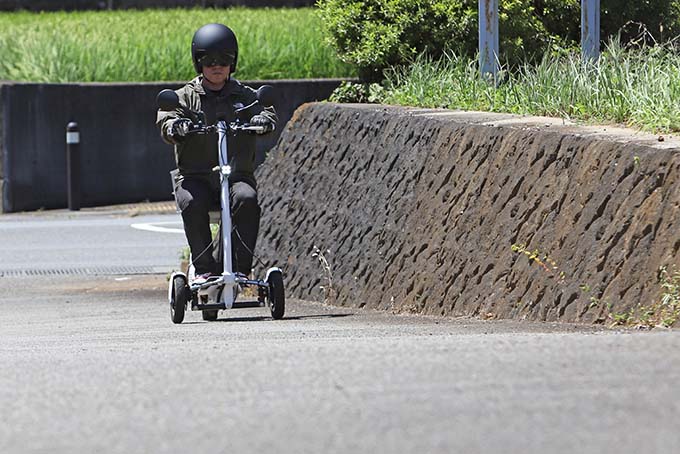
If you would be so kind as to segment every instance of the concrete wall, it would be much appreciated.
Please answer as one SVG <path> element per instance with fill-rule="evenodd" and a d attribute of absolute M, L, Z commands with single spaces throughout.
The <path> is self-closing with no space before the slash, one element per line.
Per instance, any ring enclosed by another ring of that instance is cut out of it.
<path fill-rule="evenodd" d="M 315 300 L 328 299 L 342 305 L 438 315 L 464 315 L 500 318 L 594 322 L 610 322 L 609 315 L 660 301 L 659 266 L 680 265 L 680 140 L 606 128 L 563 126 L 561 120 L 493 114 L 323 103 L 301 106 L 258 175 L 263 214 L 258 254 L 270 263 L 283 266 L 288 295 Z M 331 265 L 328 269 L 313 255 L 316 245 Z"/>
<path fill-rule="evenodd" d="M 91 10 L 104 9 L 155 8 L 194 7 L 223 7 L 236 6 L 259 7 L 297 7 L 314 5 L 315 0 L 0 0 L 0 11 L 29 10 L 33 11 L 76 10 Z"/>
<path fill-rule="evenodd" d="M 79 123 L 81 134 L 82 206 L 153 200 L 169 200 L 171 188 L 168 172 L 175 166 L 171 147 L 163 143 L 154 124 L 156 115 L 155 96 L 161 88 L 177 88 L 180 84 L 166 83 L 131 84 L 52 84 L 6 83 L 0 85 L 0 184 L 2 188 L 2 212 L 66 207 L 65 127 L 71 120 Z M 280 117 L 280 129 L 273 134 L 259 140 L 258 151 L 260 157 L 274 145 L 285 124 L 298 106 L 306 102 L 325 99 L 340 82 L 339 80 L 267 81 L 275 87 L 277 95 L 275 106 Z M 253 82 L 248 84 L 256 88 L 264 82 Z"/>
<path fill-rule="evenodd" d="M 5 151 L 5 145 L 2 139 L 4 137 L 5 123 L 7 120 L 2 104 L 0 102 L 0 213 L 5 212 L 5 204 L 3 196 L 5 192 L 5 171 L 7 158 Z M 2 84 L 0 84 L 0 99 L 1 101 L 6 90 Z"/>

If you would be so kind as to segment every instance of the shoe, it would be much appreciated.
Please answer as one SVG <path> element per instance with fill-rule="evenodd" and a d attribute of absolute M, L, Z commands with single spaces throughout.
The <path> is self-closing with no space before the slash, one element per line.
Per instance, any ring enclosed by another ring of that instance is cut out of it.
<path fill-rule="evenodd" d="M 212 273 L 203 273 L 205 274 L 196 275 L 192 283 L 194 285 L 201 285 L 211 280 L 219 277 L 219 276 Z"/>

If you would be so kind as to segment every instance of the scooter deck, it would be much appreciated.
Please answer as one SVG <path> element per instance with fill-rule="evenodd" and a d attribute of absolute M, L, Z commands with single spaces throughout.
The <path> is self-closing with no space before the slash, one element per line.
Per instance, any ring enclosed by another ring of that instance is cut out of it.
<path fill-rule="evenodd" d="M 215 276 L 200 284 L 191 285 L 189 289 L 192 295 L 192 300 L 191 311 L 225 310 L 227 308 L 225 303 L 197 303 L 197 295 L 200 290 L 204 290 L 213 287 L 223 287 L 225 284 L 224 276 Z M 229 309 L 258 308 L 266 306 L 265 301 L 261 299 L 253 301 L 234 301 Z M 261 289 L 268 288 L 268 284 L 264 281 L 258 280 L 251 280 L 238 275 L 235 279 L 236 284 L 243 286 L 256 286 Z"/>
<path fill-rule="evenodd" d="M 256 308 L 265 307 L 266 303 L 259 301 L 235 301 L 230 309 L 235 309 Z M 192 306 L 192 310 L 199 310 L 203 311 L 208 310 L 222 310 L 226 309 L 225 303 L 213 303 L 211 304 L 199 304 Z"/>
<path fill-rule="evenodd" d="M 202 289 L 206 289 L 215 286 L 226 285 L 222 276 L 216 276 L 200 284 L 191 284 L 189 288 L 192 294 Z M 260 280 L 253 280 L 236 277 L 235 283 L 244 286 L 256 286 L 265 288 L 269 288 L 267 282 Z"/>

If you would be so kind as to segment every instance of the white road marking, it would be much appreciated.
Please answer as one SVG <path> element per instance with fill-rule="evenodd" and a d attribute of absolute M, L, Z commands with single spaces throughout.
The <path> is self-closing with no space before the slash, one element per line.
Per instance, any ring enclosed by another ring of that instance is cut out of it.
<path fill-rule="evenodd" d="M 172 221 L 166 222 L 144 223 L 139 223 L 131 224 L 131 227 L 135 229 L 155 232 L 166 233 L 179 233 L 183 234 L 184 232 L 183 228 L 175 228 L 163 227 L 160 225 L 182 225 L 182 222 Z"/>

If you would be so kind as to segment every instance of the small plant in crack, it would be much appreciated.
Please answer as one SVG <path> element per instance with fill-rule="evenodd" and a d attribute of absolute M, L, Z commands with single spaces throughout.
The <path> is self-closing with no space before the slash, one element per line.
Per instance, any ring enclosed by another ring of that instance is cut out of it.
<path fill-rule="evenodd" d="M 582 315 L 589 310 L 599 308 L 600 314 L 597 322 L 603 322 L 608 319 L 612 322 L 611 326 L 623 326 L 647 329 L 657 327 L 669 328 L 677 324 L 680 319 L 680 272 L 674 265 L 670 271 L 668 266 L 661 266 L 658 271 L 658 282 L 662 290 L 660 299 L 650 304 L 639 303 L 635 306 L 620 312 L 615 310 L 613 304 L 603 297 L 602 291 L 598 290 L 587 283 L 582 283 L 577 286 L 588 298 L 588 305 L 584 307 Z M 564 271 L 560 271 L 557 263 L 546 254 L 537 249 L 531 250 L 524 244 L 513 244 L 511 248 L 513 252 L 525 255 L 532 263 L 536 263 L 551 277 L 559 279 L 559 283 L 564 283 L 567 279 Z M 575 284 L 571 279 L 569 282 Z M 635 160 L 638 165 L 639 160 Z"/>
<path fill-rule="evenodd" d="M 592 294 L 590 293 L 594 290 L 588 283 L 584 283 L 579 285 L 580 290 L 586 294 L 591 294 L 588 299 L 589 303 L 588 308 L 589 309 L 597 308 L 602 306 L 603 300 L 598 296 Z M 608 309 L 611 305 L 607 303 Z"/>
<path fill-rule="evenodd" d="M 645 305 L 640 303 L 635 307 L 623 313 L 611 313 L 610 317 L 615 325 L 636 326 L 642 328 L 662 327 L 667 328 L 673 326 L 680 318 L 680 272 L 673 266 L 673 271 L 669 271 L 667 266 L 660 266 L 658 274 L 658 282 L 662 289 L 661 299 L 653 304 Z"/>
<path fill-rule="evenodd" d="M 635 310 L 631 309 L 626 312 L 613 312 L 608 315 L 613 322 L 613 326 L 620 325 L 630 325 L 634 319 L 634 311 Z"/>
<path fill-rule="evenodd" d="M 334 286 L 331 266 L 329 261 L 322 250 L 316 246 L 313 246 L 313 250 L 312 257 L 316 258 L 321 267 L 323 283 L 320 287 L 323 293 L 324 304 L 325 303 L 331 304 L 335 302 L 337 294 Z M 330 255 L 330 250 L 326 249 L 325 253 Z"/>
<path fill-rule="evenodd" d="M 524 254 L 528 259 L 537 264 L 548 273 L 550 277 L 555 278 L 559 284 L 574 283 L 573 279 L 567 277 L 566 273 L 562 270 L 560 270 L 558 264 L 547 254 L 542 252 L 538 249 L 530 250 L 523 244 L 513 244 L 511 248 L 513 252 Z M 585 282 L 578 285 L 578 287 L 588 298 L 588 304 L 584 308 L 582 315 L 589 310 L 597 308 L 604 308 L 606 304 L 606 313 L 611 317 L 611 306 L 607 301 L 602 299 L 602 295 L 588 283 Z"/>
<path fill-rule="evenodd" d="M 592 295 L 589 299 L 590 303 L 588 307 L 591 309 L 596 307 L 600 307 L 602 301 L 600 298 L 593 296 Z"/>
<path fill-rule="evenodd" d="M 527 249 L 526 244 L 514 244 L 510 247 L 512 251 L 518 253 L 523 254 L 531 261 L 537 264 L 549 274 L 554 277 L 557 276 L 560 281 L 564 281 L 565 277 L 565 273 L 563 271 L 559 271 L 559 267 L 555 261 L 547 254 L 541 252 L 537 249 L 531 250 Z"/>
<path fill-rule="evenodd" d="M 680 307 L 680 272 L 674 266 L 672 274 L 668 272 L 667 266 L 662 266 L 659 270 L 659 281 L 664 291 L 662 297 L 661 304 L 670 308 L 675 308 Z"/>

